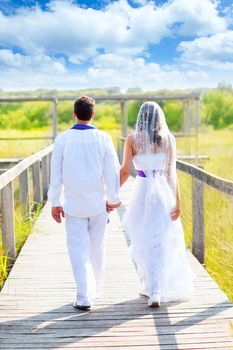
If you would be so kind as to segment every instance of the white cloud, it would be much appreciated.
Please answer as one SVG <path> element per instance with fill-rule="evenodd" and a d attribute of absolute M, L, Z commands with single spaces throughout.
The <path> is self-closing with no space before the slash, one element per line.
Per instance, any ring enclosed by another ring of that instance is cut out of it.
<path fill-rule="evenodd" d="M 12 67 L 7 71 L 3 71 L 0 77 L 0 88 L 7 90 L 45 88 L 58 88 L 63 89 L 70 88 L 75 89 L 89 87 L 99 87 L 120 86 L 123 90 L 132 87 L 139 86 L 146 90 L 152 90 L 164 88 L 172 89 L 175 88 L 189 88 L 197 86 L 205 86 L 209 84 L 209 78 L 207 74 L 201 71 L 190 70 L 182 73 L 178 68 L 168 66 L 165 68 L 155 63 L 146 63 L 143 58 L 137 58 L 133 59 L 111 54 L 104 54 L 95 59 L 93 67 L 91 67 L 84 72 L 67 70 L 66 72 L 57 72 L 50 70 L 39 71 L 30 69 L 23 65 L 19 71 L 18 67 Z"/>
<path fill-rule="evenodd" d="M 39 7 L 21 9 L 14 15 L 6 16 L 0 12 L 0 29 L 1 45 L 7 47 L 11 46 L 18 47 L 27 53 L 53 55 L 65 55 L 71 62 L 78 62 L 95 57 L 98 53 L 98 49 L 102 49 L 107 53 L 126 55 L 131 57 L 141 53 L 146 49 L 150 43 L 158 43 L 162 38 L 174 35 L 203 35 L 216 33 L 226 29 L 226 20 L 219 16 L 215 4 L 210 0 L 194 0 L 190 2 L 183 0 L 176 0 L 168 1 L 165 5 L 156 7 L 154 2 L 150 1 L 137 8 L 131 7 L 126 0 L 121 0 L 109 3 L 106 7 L 100 10 L 89 8 L 82 8 L 71 1 L 55 0 L 48 4 L 47 10 L 43 10 Z"/>
<path fill-rule="evenodd" d="M 49 72 L 62 73 L 66 72 L 66 69 L 62 62 L 57 60 L 52 59 L 51 57 L 43 54 L 33 55 L 23 55 L 18 53 L 14 53 L 10 50 L 6 49 L 2 49 L 0 52 L 0 65 L 2 70 L 12 68 L 21 68 L 19 69 L 25 68 L 28 70 L 35 70 L 35 67 L 37 72 L 44 72 L 42 71 Z"/>
<path fill-rule="evenodd" d="M 131 87 L 140 86 L 145 89 L 153 90 L 163 88 L 170 88 L 170 89 L 179 87 L 181 88 L 197 86 L 197 83 L 202 86 L 208 84 L 208 74 L 199 70 L 198 71 L 190 70 L 183 72 L 176 68 L 171 66 L 163 67 L 155 63 L 146 63 L 143 58 L 130 59 L 125 57 L 109 54 L 101 55 L 95 60 L 94 67 L 89 69 L 87 75 L 90 81 L 100 82 L 102 86 L 120 86 L 125 89 Z"/>
<path fill-rule="evenodd" d="M 180 35 L 190 35 L 197 36 L 208 35 L 224 31 L 227 25 L 225 18 L 220 16 L 217 9 L 217 1 L 205 0 L 194 0 L 190 1 L 184 0 L 174 0 L 167 3 L 163 8 L 164 15 L 167 19 L 168 25 L 174 30 L 172 31 Z"/>
<path fill-rule="evenodd" d="M 5 15 L 0 12 L 0 67 L 1 71 L 0 80 L 0 88 L 7 89 L 30 89 L 42 87 L 53 88 L 73 88 L 119 86 L 125 89 L 129 87 L 140 86 L 145 89 L 180 88 L 216 85 L 224 76 L 218 79 L 220 74 L 209 74 L 208 70 L 203 68 L 199 61 L 206 62 L 212 61 L 226 65 L 231 64 L 227 55 L 232 55 L 230 40 L 227 36 L 227 21 L 218 14 L 216 2 L 209 0 L 171 0 L 160 6 L 155 6 L 156 2 L 143 0 L 134 0 L 141 6 L 133 7 L 125 0 L 111 2 L 101 9 L 83 8 L 68 0 L 54 0 L 49 3 L 46 10 L 42 10 L 39 6 L 32 8 L 22 8 L 13 15 Z M 183 41 L 179 47 L 183 63 L 193 63 L 194 67 L 180 67 L 178 60 L 175 66 L 169 65 L 165 67 L 155 62 L 146 62 L 144 58 L 150 55 L 149 45 L 158 43 L 165 37 L 183 37 L 198 37 L 191 42 Z M 209 48 L 205 50 L 205 44 L 212 40 Z M 223 46 L 226 38 L 228 38 L 226 47 Z M 215 53 L 213 47 L 217 47 Z"/>
<path fill-rule="evenodd" d="M 178 49 L 182 54 L 181 58 L 184 62 L 197 65 L 198 66 L 204 66 L 211 67 L 217 69 L 229 69 L 233 70 L 233 31 L 230 30 L 222 33 L 218 33 L 214 35 L 209 37 L 205 37 L 197 38 L 192 41 L 184 41 L 179 44 Z"/>

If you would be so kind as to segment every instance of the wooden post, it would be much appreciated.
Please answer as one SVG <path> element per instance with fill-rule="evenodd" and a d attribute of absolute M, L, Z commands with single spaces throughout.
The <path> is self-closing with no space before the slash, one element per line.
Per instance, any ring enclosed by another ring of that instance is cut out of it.
<path fill-rule="evenodd" d="M 192 196 L 193 218 L 193 227 L 192 248 L 192 252 L 193 254 L 198 260 L 201 264 L 204 264 L 205 252 L 205 248 L 204 225 L 204 183 L 200 180 L 194 177 L 192 177 Z"/>
<path fill-rule="evenodd" d="M 122 136 L 125 137 L 127 136 L 128 130 L 128 101 L 126 100 L 121 100 L 121 124 Z"/>
<path fill-rule="evenodd" d="M 29 188 L 29 178 L 28 169 L 25 169 L 19 176 L 19 181 L 20 199 L 20 205 L 21 213 L 22 217 L 29 217 L 30 215 L 30 207 Z"/>
<path fill-rule="evenodd" d="M 42 197 L 43 203 L 45 203 L 47 199 L 47 194 L 49 182 L 48 171 L 48 156 L 44 156 L 42 159 L 42 164 L 41 162 L 42 168 Z"/>
<path fill-rule="evenodd" d="M 123 155 L 123 142 L 119 137 L 117 140 L 117 151 L 119 162 L 122 163 Z"/>
<path fill-rule="evenodd" d="M 197 99 L 195 102 L 195 131 L 196 135 L 195 142 L 195 146 L 196 160 L 196 164 L 198 161 L 197 157 L 198 155 L 198 136 L 199 120 L 199 102 Z"/>
<path fill-rule="evenodd" d="M 2 232 L 3 250 L 3 254 L 8 257 L 7 262 L 7 267 L 9 268 L 13 263 L 14 259 L 16 255 L 15 242 L 14 219 L 14 207 L 13 186 L 13 182 L 9 182 L 1 191 L 1 203 L 2 225 Z"/>
<path fill-rule="evenodd" d="M 33 188 L 33 203 L 34 201 L 33 207 L 33 211 L 36 211 L 38 207 L 39 204 L 41 204 L 41 175 L 40 162 L 38 159 L 32 166 L 32 170 Z"/>
<path fill-rule="evenodd" d="M 56 97 L 53 101 L 52 114 L 52 129 L 53 141 L 57 135 L 57 101 Z"/>
<path fill-rule="evenodd" d="M 48 185 L 50 182 L 51 168 L 51 164 L 52 152 L 50 152 L 47 157 L 48 157 Z"/>

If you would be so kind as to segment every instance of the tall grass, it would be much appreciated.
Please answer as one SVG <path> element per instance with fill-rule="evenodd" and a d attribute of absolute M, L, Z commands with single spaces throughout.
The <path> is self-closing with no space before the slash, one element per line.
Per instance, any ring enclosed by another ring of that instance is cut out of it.
<path fill-rule="evenodd" d="M 233 300 L 233 234 L 233 223 L 232 219 L 233 209 L 233 197 L 210 187 L 207 185 L 204 186 L 204 207 L 205 213 L 204 217 L 205 223 L 205 261 L 206 269 L 217 282 L 221 288 L 227 295 L 232 302 Z M 209 155 L 209 160 L 204 161 L 204 169 L 218 176 L 231 180 L 233 180 L 233 169 L 232 165 L 233 157 L 233 132 L 229 130 L 213 131 L 208 129 L 199 135 L 198 144 L 199 153 Z M 178 172 L 181 194 L 182 221 L 184 226 L 186 245 L 191 249 L 192 235 L 192 181 L 191 176 L 180 171 Z M 177 140 L 178 153 L 182 153 L 183 147 L 182 140 Z"/>
<path fill-rule="evenodd" d="M 36 209 L 30 217 L 22 217 L 20 213 L 20 209 L 19 204 L 17 199 L 16 197 L 15 210 L 15 233 L 16 251 L 16 255 L 18 255 L 23 245 L 31 231 L 35 222 L 38 218 L 42 209 L 42 205 L 37 203 Z M 0 289 L 1 289 L 8 275 L 7 266 L 8 258 L 7 254 L 3 255 L 2 239 L 2 235 L 0 233 Z M 30 203 L 31 207 L 35 203 Z M 16 196 L 17 198 L 17 193 Z"/>

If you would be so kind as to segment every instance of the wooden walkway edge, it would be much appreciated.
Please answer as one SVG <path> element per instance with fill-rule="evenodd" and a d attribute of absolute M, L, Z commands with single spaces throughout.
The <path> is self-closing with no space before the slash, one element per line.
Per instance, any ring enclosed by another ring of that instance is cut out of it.
<path fill-rule="evenodd" d="M 91 312 L 80 312 L 71 306 L 75 296 L 75 287 L 66 248 L 64 224 L 58 225 L 50 217 L 50 208 L 47 203 L 34 228 L 34 232 L 28 238 L 0 294 L 0 349 L 76 349 L 138 350 L 209 349 L 233 349 L 232 332 L 230 325 L 233 315 L 233 307 L 225 295 L 204 269 L 189 252 L 189 256 L 195 276 L 196 292 L 189 301 L 163 304 L 160 308 L 155 309 L 147 307 L 147 300 L 139 296 L 140 286 L 134 266 L 129 257 L 126 240 L 121 227 L 121 218 L 125 207 L 111 215 L 111 221 L 109 225 L 106 264 L 105 284 L 102 292 Z M 127 205 L 131 184 L 130 180 L 123 188 L 122 193 L 123 204 Z"/>

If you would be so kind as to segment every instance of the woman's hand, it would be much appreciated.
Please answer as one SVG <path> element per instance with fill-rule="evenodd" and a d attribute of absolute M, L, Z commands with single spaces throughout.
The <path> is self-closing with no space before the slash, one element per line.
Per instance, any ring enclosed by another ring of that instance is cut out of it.
<path fill-rule="evenodd" d="M 170 215 L 172 221 L 174 221 L 178 219 L 180 215 L 181 211 L 180 210 L 180 203 L 177 203 L 177 204 L 174 210 L 173 209 Z"/>

